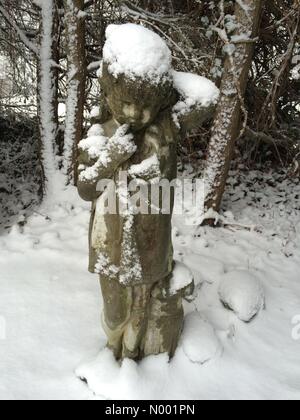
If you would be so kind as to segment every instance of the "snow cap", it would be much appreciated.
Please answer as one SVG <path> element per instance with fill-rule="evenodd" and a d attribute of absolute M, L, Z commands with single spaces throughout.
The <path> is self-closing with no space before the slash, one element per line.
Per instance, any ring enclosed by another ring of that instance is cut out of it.
<path fill-rule="evenodd" d="M 108 70 L 115 78 L 122 74 L 133 80 L 140 78 L 148 80 L 154 84 L 158 84 L 168 79 L 172 68 L 172 54 L 166 43 L 160 36 L 140 25 L 127 23 L 122 25 L 109 25 L 106 31 L 106 41 L 103 52 L 104 62 L 108 64 Z"/>

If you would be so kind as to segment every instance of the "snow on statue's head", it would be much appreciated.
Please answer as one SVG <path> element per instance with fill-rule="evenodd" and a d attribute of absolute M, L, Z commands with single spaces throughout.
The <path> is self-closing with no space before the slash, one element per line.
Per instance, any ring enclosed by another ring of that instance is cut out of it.
<path fill-rule="evenodd" d="M 103 61 L 100 78 L 103 93 L 110 111 L 119 124 L 129 124 L 133 130 L 139 130 L 151 124 L 161 110 L 170 105 L 174 91 L 172 87 L 172 58 L 170 50 L 164 41 L 157 34 L 139 25 L 126 24 L 122 25 L 110 25 L 106 32 L 106 41 L 103 52 Z"/>

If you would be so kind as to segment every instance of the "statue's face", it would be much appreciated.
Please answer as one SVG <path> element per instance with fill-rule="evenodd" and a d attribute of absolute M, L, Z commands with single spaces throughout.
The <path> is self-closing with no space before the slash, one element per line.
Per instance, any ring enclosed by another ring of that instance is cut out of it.
<path fill-rule="evenodd" d="M 107 95 L 107 103 L 116 121 L 121 125 L 126 124 L 131 126 L 132 130 L 137 131 L 149 126 L 156 118 L 161 108 L 161 99 L 141 93 L 139 98 L 123 90 L 122 95 L 112 89 Z"/>
<path fill-rule="evenodd" d="M 160 111 L 169 104 L 171 90 L 170 85 L 165 83 L 161 85 L 152 85 L 148 82 L 143 80 L 136 80 L 138 81 L 129 80 L 122 76 L 115 78 L 108 72 L 108 66 L 104 64 L 102 77 L 100 81 L 109 108 L 114 119 L 121 125 L 128 124 L 133 131 L 138 131 L 143 129 L 152 124 L 157 117 Z"/>

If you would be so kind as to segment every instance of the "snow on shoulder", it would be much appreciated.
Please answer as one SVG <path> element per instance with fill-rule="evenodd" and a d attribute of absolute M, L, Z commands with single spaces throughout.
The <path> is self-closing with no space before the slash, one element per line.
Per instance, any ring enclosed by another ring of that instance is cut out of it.
<path fill-rule="evenodd" d="M 265 304 L 265 297 L 263 288 L 259 280 L 252 274 L 245 270 L 239 270 L 227 273 L 223 277 L 219 289 L 219 295 L 222 303 L 236 314 L 240 320 L 247 322 L 251 321 L 263 308 Z"/>
<path fill-rule="evenodd" d="M 175 89 L 179 92 L 181 99 L 174 107 L 174 112 L 177 114 L 183 115 L 188 112 L 194 107 L 208 107 L 212 105 L 216 105 L 218 101 L 220 95 L 220 91 L 213 82 L 206 78 L 195 74 L 182 72 L 173 71 L 173 80 Z"/>
<path fill-rule="evenodd" d="M 106 31 L 106 41 L 103 52 L 104 62 L 108 64 L 110 73 L 117 77 L 123 74 L 127 77 L 133 80 L 140 78 L 149 80 L 154 83 L 157 84 L 168 78 L 171 72 L 172 60 L 171 52 L 163 39 L 158 35 L 140 25 L 132 24 L 125 24 L 121 25 L 109 25 Z"/>

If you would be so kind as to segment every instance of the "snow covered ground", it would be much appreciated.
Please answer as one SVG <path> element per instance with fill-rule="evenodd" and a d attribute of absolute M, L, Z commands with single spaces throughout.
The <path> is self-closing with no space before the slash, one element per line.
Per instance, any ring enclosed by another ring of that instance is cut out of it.
<path fill-rule="evenodd" d="M 53 207 L 42 208 L 30 218 L 25 226 L 15 226 L 10 234 L 0 236 L 0 399 L 7 399 L 195 399 L 300 399 L 300 328 L 292 323 L 300 320 L 300 292 L 300 186 L 256 172 L 239 175 L 232 173 L 225 201 L 228 211 L 225 215 L 228 225 L 221 229 L 187 227 L 179 216 L 174 218 L 174 238 L 176 258 L 186 263 L 194 273 L 197 285 L 197 297 L 194 302 L 185 304 L 187 317 L 181 344 L 173 360 L 169 364 L 166 356 L 151 357 L 138 364 L 128 360 L 120 367 L 105 348 L 105 337 L 100 325 L 101 299 L 97 278 L 87 272 L 87 234 L 90 206 L 79 199 L 75 189 L 71 188 L 56 196 L 57 202 Z M 221 304 L 219 297 L 219 284 L 231 274 L 234 279 L 251 277 L 262 284 L 265 295 L 265 308 L 249 323 L 245 323 Z M 97 397 L 74 374 L 79 365 L 77 374 L 89 374 L 90 384 L 97 393 Z"/>

